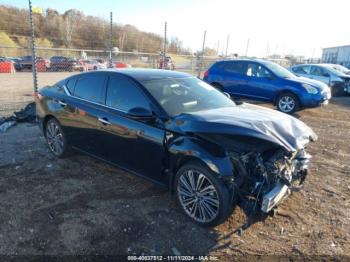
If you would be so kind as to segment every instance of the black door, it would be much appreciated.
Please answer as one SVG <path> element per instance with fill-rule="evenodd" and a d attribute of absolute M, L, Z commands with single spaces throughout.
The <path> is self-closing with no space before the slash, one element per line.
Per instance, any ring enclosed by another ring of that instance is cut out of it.
<path fill-rule="evenodd" d="M 106 77 L 106 73 L 100 72 L 83 74 L 69 80 L 66 85 L 66 89 L 69 94 L 65 96 L 65 99 L 61 99 L 60 103 L 64 110 L 59 119 L 67 135 L 70 144 L 73 146 L 90 153 L 94 153 L 97 145 L 95 138 L 99 107 L 104 103 L 104 97 L 103 93 Z"/>
<path fill-rule="evenodd" d="M 108 79 L 106 93 L 106 107 L 99 112 L 98 121 L 97 125 L 99 130 L 98 142 L 99 144 L 99 154 L 105 159 L 141 175 L 147 176 L 155 180 L 160 180 L 164 150 L 163 141 L 164 143 L 165 132 L 162 128 L 162 123 L 153 120 L 137 119 L 130 117 L 127 113 L 130 109 L 138 107 L 145 108 L 151 111 L 151 106 L 150 102 L 139 86 L 130 79 L 124 76 L 116 74 L 111 74 Z"/>

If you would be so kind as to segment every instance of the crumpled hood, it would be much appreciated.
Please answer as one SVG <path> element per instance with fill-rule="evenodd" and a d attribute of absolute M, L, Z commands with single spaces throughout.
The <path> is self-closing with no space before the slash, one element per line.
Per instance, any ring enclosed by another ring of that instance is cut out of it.
<path fill-rule="evenodd" d="M 279 145 L 290 151 L 296 151 L 302 148 L 308 143 L 317 139 L 317 135 L 305 124 L 301 121 L 289 115 L 270 109 L 246 103 L 238 106 L 221 108 L 191 113 L 182 114 L 176 117 L 173 122 L 175 127 L 183 132 L 223 134 L 232 135 L 240 135 L 256 137 Z"/>

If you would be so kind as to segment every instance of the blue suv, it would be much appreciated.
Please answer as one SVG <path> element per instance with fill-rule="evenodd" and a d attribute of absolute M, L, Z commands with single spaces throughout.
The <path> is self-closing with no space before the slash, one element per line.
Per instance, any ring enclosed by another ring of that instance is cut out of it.
<path fill-rule="evenodd" d="M 203 80 L 220 90 L 228 93 L 234 97 L 240 97 L 269 102 L 273 103 L 281 111 L 285 113 L 292 113 L 302 108 L 314 107 L 327 104 L 331 96 L 330 88 L 325 84 L 321 82 L 303 77 L 299 77 L 279 65 L 272 62 L 258 59 L 242 59 L 237 60 L 227 60 L 216 62 L 205 72 Z"/>

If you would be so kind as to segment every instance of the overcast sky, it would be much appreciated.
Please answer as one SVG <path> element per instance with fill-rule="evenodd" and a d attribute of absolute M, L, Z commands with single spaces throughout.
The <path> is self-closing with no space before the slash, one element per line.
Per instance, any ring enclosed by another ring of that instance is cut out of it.
<path fill-rule="evenodd" d="M 116 22 L 124 24 L 131 24 L 143 30 L 156 33 L 163 34 L 164 26 L 164 21 L 168 21 L 168 35 L 177 36 L 183 41 L 184 45 L 190 47 L 193 51 L 201 49 L 203 35 L 203 31 L 207 29 L 207 37 L 206 46 L 216 49 L 219 41 L 221 50 L 225 50 L 227 35 L 230 35 L 228 50 L 231 53 L 245 54 L 248 38 L 249 42 L 248 56 L 262 56 L 273 53 L 301 55 L 318 57 L 321 53 L 321 48 L 325 47 L 350 44 L 350 30 L 348 26 L 350 22 L 350 2 L 346 0 L 262 0 L 147 0 L 32 0 L 33 6 L 48 7 L 56 9 L 61 12 L 72 8 L 80 10 L 87 14 L 108 18 L 111 10 L 114 14 L 114 18 Z M 0 4 L 10 5 L 27 8 L 28 4 L 27 0 L 0 0 Z"/>

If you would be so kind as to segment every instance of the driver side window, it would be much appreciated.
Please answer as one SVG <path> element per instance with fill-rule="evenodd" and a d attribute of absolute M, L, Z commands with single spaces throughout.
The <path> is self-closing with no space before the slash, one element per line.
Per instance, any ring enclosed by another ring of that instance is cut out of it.
<path fill-rule="evenodd" d="M 109 77 L 106 96 L 106 105 L 110 107 L 127 113 L 130 109 L 138 107 L 150 109 L 150 105 L 147 98 L 141 91 L 137 85 L 127 78 L 123 76 L 115 76 L 113 75 Z"/>
<path fill-rule="evenodd" d="M 313 75 L 318 76 L 322 76 L 326 75 L 327 72 L 322 68 L 317 66 L 313 66 L 311 69 L 310 74 Z"/>
<path fill-rule="evenodd" d="M 248 63 L 246 75 L 251 77 L 264 78 L 271 77 L 271 73 L 264 67 L 261 65 L 254 63 Z"/>

